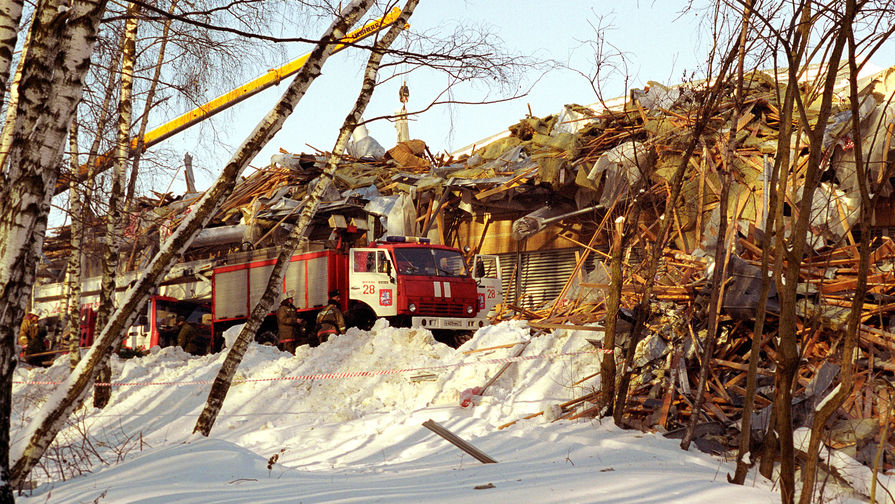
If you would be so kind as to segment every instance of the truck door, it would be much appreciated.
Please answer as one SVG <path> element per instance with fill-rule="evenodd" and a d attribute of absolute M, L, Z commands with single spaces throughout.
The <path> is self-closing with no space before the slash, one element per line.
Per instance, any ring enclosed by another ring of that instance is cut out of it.
<path fill-rule="evenodd" d="M 371 248 L 354 248 L 349 251 L 349 299 L 363 302 L 372 308 L 378 317 L 393 316 L 397 314 L 397 306 L 395 299 L 397 293 L 395 280 L 394 267 L 386 250 Z"/>
<path fill-rule="evenodd" d="M 477 255 L 473 257 L 472 275 L 477 284 L 478 302 L 478 312 L 477 317 L 489 317 L 494 315 L 496 306 L 503 302 L 503 295 L 500 262 L 498 255 Z"/>

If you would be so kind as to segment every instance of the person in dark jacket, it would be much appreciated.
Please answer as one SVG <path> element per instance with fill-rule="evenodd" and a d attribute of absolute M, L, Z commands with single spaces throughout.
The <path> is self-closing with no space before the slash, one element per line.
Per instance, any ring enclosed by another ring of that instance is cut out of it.
<path fill-rule="evenodd" d="M 328 340 L 329 337 L 334 334 L 343 334 L 346 330 L 346 326 L 343 314 L 339 306 L 341 301 L 341 296 L 339 290 L 333 290 L 329 292 L 329 300 L 327 306 L 320 311 L 317 316 L 317 322 L 318 328 L 317 335 L 318 343 L 322 343 Z"/>
<path fill-rule="evenodd" d="M 298 319 L 296 309 L 293 303 L 293 292 L 289 290 L 286 294 L 286 298 L 282 300 L 276 314 L 278 329 L 278 348 L 294 354 L 295 349 L 298 345 L 298 340 L 301 335 L 301 328 Z"/>
<path fill-rule="evenodd" d="M 194 326 L 186 321 L 185 317 L 179 315 L 178 322 L 179 330 L 177 340 L 178 345 L 187 352 L 193 355 L 201 355 L 205 353 L 205 342 Z"/>

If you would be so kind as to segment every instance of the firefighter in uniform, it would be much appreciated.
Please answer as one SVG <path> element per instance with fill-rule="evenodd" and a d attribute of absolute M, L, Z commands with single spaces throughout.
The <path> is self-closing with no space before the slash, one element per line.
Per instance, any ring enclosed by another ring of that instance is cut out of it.
<path fill-rule="evenodd" d="M 329 300 L 327 306 L 320 311 L 317 316 L 317 323 L 318 329 L 317 334 L 318 344 L 325 342 L 332 334 L 341 334 L 346 331 L 346 327 L 344 317 L 339 306 L 341 300 L 341 296 L 339 290 L 333 290 L 329 292 Z"/>
<path fill-rule="evenodd" d="M 295 350 L 298 345 L 299 339 L 303 331 L 298 319 L 296 309 L 293 303 L 293 291 L 289 290 L 286 294 L 287 297 L 282 300 L 276 314 L 278 329 L 278 347 L 282 350 L 287 351 L 294 354 Z"/>
<path fill-rule="evenodd" d="M 32 355 L 46 351 L 46 347 L 42 338 L 39 332 L 38 319 L 38 315 L 34 313 L 28 313 L 21 323 L 18 343 L 23 347 L 25 359 L 29 364 L 36 365 L 42 364 L 40 357 L 35 357 Z"/>
<path fill-rule="evenodd" d="M 185 351 L 193 355 L 203 355 L 205 352 L 205 340 L 198 332 L 196 328 L 191 324 L 187 322 L 184 316 L 180 315 L 177 319 L 180 328 L 177 339 L 178 345 Z"/>

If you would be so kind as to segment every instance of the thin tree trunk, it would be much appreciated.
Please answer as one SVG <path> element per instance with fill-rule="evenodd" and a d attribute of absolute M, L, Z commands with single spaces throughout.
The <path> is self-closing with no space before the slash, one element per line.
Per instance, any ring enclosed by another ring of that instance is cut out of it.
<path fill-rule="evenodd" d="M 737 459 L 737 466 L 734 477 L 728 479 L 731 483 L 744 484 L 748 468 L 745 457 L 751 446 L 751 423 L 757 384 L 757 372 L 766 316 L 767 302 L 771 285 L 775 278 L 769 272 L 774 271 L 777 275 L 782 270 L 783 242 L 783 229 L 777 229 L 782 223 L 782 204 L 786 196 L 787 177 L 779 175 L 788 172 L 791 158 L 790 154 L 793 134 L 792 120 L 781 120 L 775 158 L 770 181 L 767 186 L 769 190 L 767 221 L 764 226 L 764 235 L 762 241 L 761 274 L 762 280 L 754 327 L 747 376 L 747 384 L 741 423 L 741 436 Z M 781 118 L 792 118 L 795 95 L 798 91 L 798 86 L 786 86 L 781 109 Z M 776 452 L 776 442 L 769 442 L 774 433 L 773 421 L 769 426 L 764 442 L 768 445 L 773 445 Z M 772 239 L 776 241 L 775 252 L 775 268 L 770 269 L 770 255 L 772 247 Z M 800 47 L 795 59 L 798 62 L 805 47 L 797 39 L 795 45 Z M 772 467 L 763 460 L 764 470 L 762 475 L 769 475 L 768 469 Z M 766 457 L 768 463 L 774 457 Z"/>
<path fill-rule="evenodd" d="M 126 196 L 126 201 L 133 201 L 138 173 L 140 160 L 144 149 L 144 137 L 149 121 L 150 112 L 154 103 L 154 99 L 160 79 L 167 45 L 170 28 L 173 17 L 169 17 L 165 22 L 161 36 L 159 52 L 152 80 L 146 98 L 140 125 L 139 129 L 136 136 L 137 143 L 133 153 L 132 167 L 130 173 Z M 173 14 L 178 4 L 178 0 L 173 0 L 168 10 L 169 14 Z"/>
<path fill-rule="evenodd" d="M 110 319 L 76 369 L 62 385 L 58 400 L 47 402 L 23 434 L 21 442 L 12 447 L 9 459 L 13 462 L 9 480 L 13 486 L 20 486 L 62 427 L 68 417 L 83 401 L 101 366 L 106 364 L 114 348 L 122 341 L 125 329 L 130 326 L 139 314 L 138 309 L 144 305 L 151 290 L 170 269 L 187 248 L 195 235 L 206 225 L 224 198 L 230 194 L 238 176 L 263 147 L 281 128 L 283 123 L 316 77 L 320 75 L 321 67 L 332 53 L 337 41 L 344 36 L 347 30 L 372 4 L 374 0 L 356 0 L 343 10 L 341 15 L 327 31 L 280 100 L 243 143 L 229 162 L 225 165 L 219 178 L 195 205 L 192 212 L 185 218 L 146 267 L 143 275 L 130 287 Z M 0 331 L 9 332 L 10 323 L 0 324 Z M 45 191 L 52 193 L 54 185 L 48 184 Z M 2 341 L 12 341 L 14 337 L 10 334 Z M 32 257 L 38 253 L 32 250 Z"/>
<path fill-rule="evenodd" d="M 23 481 L 7 465 L 12 458 L 9 443 L 9 427 L 12 372 L 15 364 L 13 331 L 20 321 L 34 281 L 36 259 L 40 254 L 46 230 L 50 202 L 55 186 L 61 154 L 73 114 L 81 98 L 84 76 L 88 70 L 98 24 L 105 7 L 105 0 L 81 0 L 68 9 L 63 9 L 60 2 L 50 1 L 39 5 L 32 28 L 32 36 L 22 70 L 22 78 L 18 87 L 20 97 L 14 126 L 12 147 L 8 155 L 9 163 L 0 185 L 0 329 L 0 465 L 0 501 L 6 500 Z M 42 132 L 37 138 L 31 133 L 35 131 Z"/>
<path fill-rule="evenodd" d="M 604 350 L 612 350 L 613 353 L 603 355 L 600 365 L 600 375 L 602 408 L 606 415 L 612 415 L 614 399 L 616 368 L 617 364 L 615 356 L 616 325 L 620 304 L 623 278 L 622 273 L 622 252 L 625 220 L 622 216 L 615 223 L 616 227 L 610 249 L 610 273 L 609 292 L 606 305 L 605 330 L 603 345 Z M 638 226 L 635 220 L 633 227 Z"/>
<path fill-rule="evenodd" d="M 78 179 L 72 176 L 69 181 L 70 185 L 70 210 L 72 218 L 70 229 L 70 253 L 67 266 L 68 288 L 68 317 L 63 333 L 66 337 L 64 341 L 68 348 L 70 369 L 74 369 L 80 359 L 80 320 L 82 265 L 81 259 L 82 253 L 81 246 L 83 234 L 83 217 L 82 198 Z M 70 139 L 70 168 L 76 173 L 79 165 L 78 146 L 78 128 L 77 115 L 75 114 L 71 123 L 69 135 Z"/>
<path fill-rule="evenodd" d="M 728 256 L 728 242 L 727 238 L 728 228 L 728 206 L 729 202 L 730 172 L 731 167 L 727 165 L 719 170 L 719 178 L 721 186 L 721 192 L 719 206 L 719 222 L 712 278 L 712 288 L 708 310 L 708 325 L 703 357 L 701 362 L 698 385 L 695 391 L 695 397 L 687 428 L 680 444 L 682 450 L 688 450 L 693 437 L 705 397 L 704 391 L 707 383 L 710 364 L 713 356 L 717 338 L 718 323 L 724 288 L 723 284 L 727 268 Z M 728 162 L 732 160 L 732 153 L 734 145 L 739 114 L 735 113 L 731 121 L 731 130 L 728 148 Z"/>
<path fill-rule="evenodd" d="M 802 103 L 798 101 L 802 124 L 815 124 L 814 128 L 809 128 L 809 149 L 804 185 L 798 209 L 798 217 L 794 226 L 784 272 L 785 283 L 781 295 L 781 312 L 777 366 L 775 377 L 775 406 L 777 410 L 777 433 L 780 447 L 781 465 L 781 499 L 783 503 L 793 503 L 795 494 L 795 458 L 792 430 L 792 387 L 797 370 L 799 357 L 796 326 L 796 302 L 801 264 L 804 254 L 813 197 L 819 183 L 824 131 L 831 113 L 832 96 L 839 64 L 845 42 L 845 30 L 841 30 L 837 35 L 829 54 L 820 107 L 815 118 L 809 121 Z M 797 82 L 796 68 L 790 67 L 790 83 Z"/>
<path fill-rule="evenodd" d="M 737 130 L 743 105 L 743 86 L 744 62 L 749 24 L 753 0 L 746 0 L 743 12 L 738 48 L 736 75 L 736 92 L 733 116 L 730 121 L 730 129 L 725 154 L 726 164 L 719 178 L 722 184 L 719 206 L 719 226 L 715 254 L 715 263 L 713 271 L 712 288 L 709 305 L 709 315 L 707 335 L 708 339 L 700 369 L 699 381 L 692 411 L 687 429 L 681 443 L 682 449 L 687 450 L 692 440 L 704 400 L 704 394 L 710 365 L 717 339 L 718 320 L 723 299 L 725 281 L 729 255 L 727 235 L 727 215 L 729 200 L 729 189 L 731 182 L 731 172 L 736 146 Z M 733 215 L 731 223 L 734 227 L 737 216 Z"/>
<path fill-rule="evenodd" d="M 856 12 L 855 0 L 847 0 L 845 12 L 840 29 L 846 33 L 849 53 L 849 82 L 856 177 L 860 191 L 860 217 L 859 268 L 847 327 L 841 351 L 840 380 L 832 395 L 821 403 L 814 415 L 807 451 L 807 459 L 802 471 L 802 489 L 799 500 L 800 504 L 810 504 L 812 500 L 820 445 L 827 421 L 842 405 L 853 389 L 854 371 L 854 351 L 857 343 L 860 320 L 867 288 L 871 236 L 870 229 L 873 210 L 863 158 L 859 108 L 860 104 L 858 95 L 855 41 L 852 25 Z"/>
<path fill-rule="evenodd" d="M 124 204 L 124 187 L 129 155 L 133 78 L 136 55 L 135 43 L 137 34 L 139 8 L 132 2 L 128 4 L 122 51 L 120 91 L 118 106 L 118 129 L 116 154 L 108 205 L 106 235 L 103 250 L 103 273 L 101 283 L 100 302 L 96 320 L 96 327 L 101 328 L 105 325 L 116 301 L 116 280 L 118 272 Z M 93 406 L 97 408 L 104 408 L 109 402 L 111 395 L 111 386 L 95 386 Z M 111 367 L 107 365 L 100 369 L 97 380 L 101 383 L 111 383 Z"/>
<path fill-rule="evenodd" d="M 233 346 L 229 351 L 209 393 L 206 404 L 195 425 L 193 432 L 208 436 L 217 418 L 236 371 L 247 348 L 263 319 L 282 292 L 282 282 L 291 257 L 304 239 L 307 231 L 324 193 L 331 183 L 339 161 L 350 137 L 362 115 L 374 91 L 380 62 L 386 50 L 402 31 L 419 0 L 408 0 L 400 16 L 386 34 L 376 43 L 368 61 L 361 90 L 353 109 L 345 119 L 327 165 L 310 194 L 296 224 L 285 242 L 281 247 L 275 265 L 271 272 L 265 292 L 254 308 L 247 322 L 241 330 Z"/>

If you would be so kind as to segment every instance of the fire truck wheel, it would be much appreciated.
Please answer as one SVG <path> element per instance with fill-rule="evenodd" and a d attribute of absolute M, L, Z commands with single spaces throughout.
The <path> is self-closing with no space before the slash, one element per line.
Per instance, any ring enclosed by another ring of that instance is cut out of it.
<path fill-rule="evenodd" d="M 458 331 L 454 336 L 453 347 L 458 348 L 466 342 L 470 340 L 474 334 L 473 332 L 465 331 Z"/>
<path fill-rule="evenodd" d="M 266 330 L 257 335 L 256 342 L 263 345 L 275 345 L 278 340 L 277 336 L 273 331 Z"/>
<path fill-rule="evenodd" d="M 377 319 L 375 315 L 369 308 L 362 306 L 356 306 L 348 311 L 347 316 L 349 325 L 364 330 L 370 330 Z"/>

